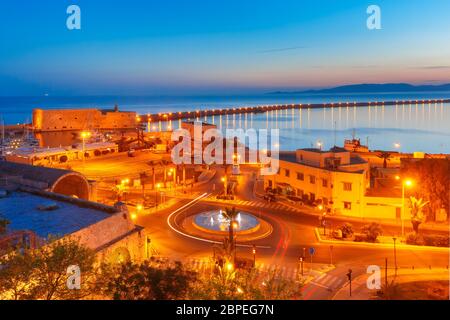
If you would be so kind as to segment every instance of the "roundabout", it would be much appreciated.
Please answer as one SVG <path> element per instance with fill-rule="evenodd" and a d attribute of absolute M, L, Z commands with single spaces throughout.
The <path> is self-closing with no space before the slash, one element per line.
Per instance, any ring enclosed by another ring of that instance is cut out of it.
<path fill-rule="evenodd" d="M 212 208 L 206 211 L 194 212 L 187 213 L 182 210 L 174 212 L 167 219 L 168 224 L 173 230 L 182 235 L 189 238 L 211 243 L 221 243 L 224 238 L 228 236 L 230 221 L 224 217 L 221 209 Z M 247 246 L 249 242 L 253 243 L 255 241 L 269 237 L 273 231 L 273 225 L 261 217 L 257 217 L 250 213 L 239 210 L 235 220 L 236 226 L 234 230 L 237 240 L 242 246 Z"/>

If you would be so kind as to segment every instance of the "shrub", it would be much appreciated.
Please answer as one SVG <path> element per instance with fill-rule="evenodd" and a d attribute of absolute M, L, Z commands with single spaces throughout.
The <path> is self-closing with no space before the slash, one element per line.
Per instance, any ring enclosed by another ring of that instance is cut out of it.
<path fill-rule="evenodd" d="M 382 228 L 380 224 L 376 223 L 371 223 L 371 224 L 364 226 L 362 230 L 362 233 L 366 235 L 366 241 L 371 242 L 377 242 L 377 240 L 378 236 L 382 235 Z"/>
<path fill-rule="evenodd" d="M 428 246 L 447 247 L 449 246 L 449 236 L 431 235 L 424 235 L 423 238 L 424 245 Z"/>
<path fill-rule="evenodd" d="M 346 223 L 339 228 L 340 229 L 342 233 L 342 237 L 345 238 L 351 238 L 353 235 L 354 234 L 353 227 L 350 223 Z"/>
<path fill-rule="evenodd" d="M 406 239 L 406 244 L 413 245 L 424 245 L 424 240 L 422 236 L 417 234 L 414 232 L 407 234 Z"/>

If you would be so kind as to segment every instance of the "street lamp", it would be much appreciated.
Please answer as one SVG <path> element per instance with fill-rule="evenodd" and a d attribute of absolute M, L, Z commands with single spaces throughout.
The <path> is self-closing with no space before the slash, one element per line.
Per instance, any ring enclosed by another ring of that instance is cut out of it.
<path fill-rule="evenodd" d="M 413 186 L 413 181 L 410 179 L 406 179 L 402 181 L 402 200 L 401 217 L 401 221 L 402 237 L 404 237 L 404 218 L 403 220 L 405 213 L 405 188 L 409 188 Z M 395 176 L 396 180 L 401 180 L 401 177 L 399 176 Z"/>
<path fill-rule="evenodd" d="M 395 276 L 397 276 L 397 264 L 396 249 L 396 242 L 397 238 L 395 237 L 393 237 L 394 245 L 394 258 L 395 272 Z"/>
<path fill-rule="evenodd" d="M 85 160 L 85 140 L 90 137 L 91 137 L 91 133 L 87 131 L 83 131 L 82 133 L 81 131 L 82 145 L 83 160 L 83 164 Z"/>
<path fill-rule="evenodd" d="M 255 269 L 256 263 L 256 245 L 253 245 L 252 254 L 253 252 L 253 266 Z"/>
<path fill-rule="evenodd" d="M 324 144 L 320 141 L 317 142 L 317 148 L 318 146 L 319 150 L 322 150 L 323 145 Z"/>

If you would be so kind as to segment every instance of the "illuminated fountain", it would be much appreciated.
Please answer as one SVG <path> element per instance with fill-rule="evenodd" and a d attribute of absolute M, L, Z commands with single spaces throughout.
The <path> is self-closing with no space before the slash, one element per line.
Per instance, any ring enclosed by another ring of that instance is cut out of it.
<path fill-rule="evenodd" d="M 209 211 L 198 214 L 194 217 L 193 221 L 196 226 L 202 229 L 206 229 L 207 231 L 218 232 L 228 232 L 229 228 L 229 220 L 222 215 L 222 210 L 212 210 L 214 211 Z M 236 232 L 244 232 L 254 230 L 259 228 L 260 223 L 258 219 L 252 215 L 244 212 L 239 212 L 236 217 L 237 227 Z"/>

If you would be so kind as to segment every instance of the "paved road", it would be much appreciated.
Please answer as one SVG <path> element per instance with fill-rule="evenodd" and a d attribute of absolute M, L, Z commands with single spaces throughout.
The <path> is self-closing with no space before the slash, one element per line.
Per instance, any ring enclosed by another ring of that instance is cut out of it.
<path fill-rule="evenodd" d="M 341 245 L 334 245 L 332 251 L 329 244 L 318 243 L 313 231 L 318 223 L 317 218 L 300 212 L 276 203 L 268 203 L 253 197 L 252 186 L 254 179 L 253 173 L 244 171 L 243 176 L 237 189 L 238 199 L 231 204 L 219 203 L 210 197 L 187 208 L 182 214 L 189 215 L 215 208 L 221 208 L 232 205 L 240 210 L 248 212 L 268 221 L 273 225 L 273 232 L 269 237 L 256 241 L 252 244 L 267 247 L 258 249 L 257 256 L 258 263 L 267 266 L 281 266 L 289 270 L 297 269 L 299 264 L 299 258 L 303 253 L 303 247 L 308 253 L 308 248 L 313 247 L 317 250 L 313 256 L 312 275 L 315 279 L 303 288 L 303 299 L 329 299 L 347 281 L 346 272 L 351 268 L 355 277 L 363 273 L 369 265 L 378 265 L 384 268 L 385 258 L 388 258 L 389 266 L 393 267 L 394 251 L 390 249 L 367 246 Z M 203 259 L 212 255 L 212 244 L 184 237 L 169 228 L 166 221 L 169 214 L 175 210 L 189 203 L 190 199 L 180 199 L 176 206 L 160 212 L 141 217 L 137 222 L 147 228 L 150 233 L 153 243 L 160 251 L 162 255 L 166 255 L 177 259 Z M 445 268 L 449 261 L 449 252 L 431 252 L 420 249 L 398 248 L 397 253 L 397 263 L 398 267 L 411 268 L 414 264 L 415 268 L 431 266 Z M 216 190 L 212 192 L 211 183 L 194 190 L 198 195 L 207 192 L 214 194 L 222 191 L 219 172 L 212 183 L 216 183 Z M 335 269 L 325 274 L 320 271 L 319 267 L 333 262 Z M 251 257 L 251 249 L 241 247 L 238 251 L 239 255 Z M 311 271 L 310 256 L 307 252 L 305 270 Z M 361 225 L 353 224 L 357 229 Z M 396 227 L 391 227 L 394 232 Z"/>

